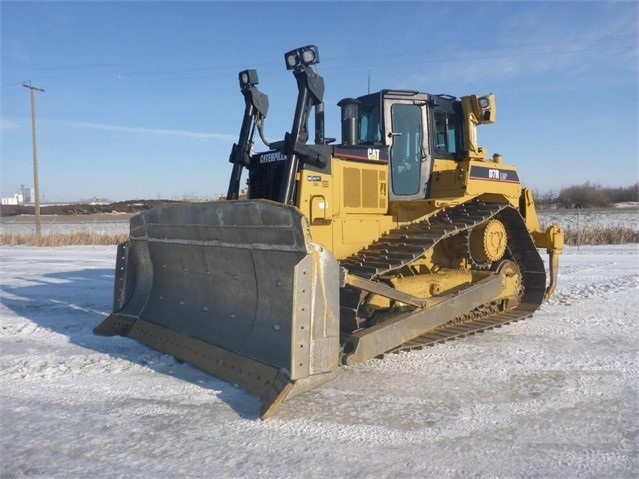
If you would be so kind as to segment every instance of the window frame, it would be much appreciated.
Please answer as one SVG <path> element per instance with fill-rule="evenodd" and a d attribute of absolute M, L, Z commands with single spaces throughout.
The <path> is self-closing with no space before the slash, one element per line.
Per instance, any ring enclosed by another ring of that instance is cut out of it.
<path fill-rule="evenodd" d="M 464 130 L 463 113 L 460 101 L 452 98 L 434 97 L 431 103 L 429 125 L 431 133 L 430 137 L 432 140 L 430 146 L 432 152 L 437 158 L 461 160 L 464 156 L 463 152 L 464 144 Z M 437 135 L 437 115 L 442 113 L 446 115 L 447 130 L 445 139 L 449 140 L 450 131 L 448 127 L 451 117 L 455 124 L 455 152 L 438 148 Z"/>

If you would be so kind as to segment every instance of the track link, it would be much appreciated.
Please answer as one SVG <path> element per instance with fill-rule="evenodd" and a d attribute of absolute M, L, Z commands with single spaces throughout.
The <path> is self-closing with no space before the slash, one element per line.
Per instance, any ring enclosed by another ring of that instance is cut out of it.
<path fill-rule="evenodd" d="M 351 273 L 366 279 L 374 280 L 382 276 L 397 274 L 402 267 L 410 265 L 423 257 L 443 239 L 470 232 L 472 228 L 492 218 L 497 218 L 505 224 L 508 234 L 507 256 L 518 264 L 522 279 L 523 292 L 520 303 L 514 309 L 503 311 L 496 306 L 487 305 L 483 311 L 474 311 L 476 318 L 455 321 L 415 338 L 387 352 L 393 352 L 417 349 L 496 328 L 530 317 L 542 302 L 545 290 L 546 276 L 543 262 L 519 212 L 510 205 L 474 201 L 443 210 L 425 221 L 411 224 L 391 231 L 369 247 L 339 263 Z M 365 295 L 355 288 L 346 287 L 341 290 L 341 318 L 348 324 L 357 324 L 357 311 Z"/>

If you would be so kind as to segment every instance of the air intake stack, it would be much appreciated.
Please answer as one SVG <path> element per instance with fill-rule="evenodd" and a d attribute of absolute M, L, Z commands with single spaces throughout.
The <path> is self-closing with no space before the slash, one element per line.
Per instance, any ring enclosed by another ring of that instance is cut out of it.
<path fill-rule="evenodd" d="M 359 109 L 360 101 L 354 98 L 347 98 L 342 100 L 337 104 L 341 109 L 342 145 L 358 145 L 359 121 Z"/>

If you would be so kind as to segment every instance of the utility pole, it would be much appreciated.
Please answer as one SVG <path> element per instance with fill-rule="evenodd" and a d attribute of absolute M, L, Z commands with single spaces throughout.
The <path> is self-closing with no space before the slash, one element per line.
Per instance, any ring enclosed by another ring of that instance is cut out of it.
<path fill-rule="evenodd" d="M 24 83 L 23 87 L 30 89 L 32 121 L 32 131 L 33 153 L 34 186 L 35 202 L 35 212 L 36 234 L 36 238 L 39 244 L 41 238 L 40 207 L 39 177 L 38 168 L 37 145 L 36 115 L 35 96 L 36 91 L 44 92 L 46 90 Z"/>

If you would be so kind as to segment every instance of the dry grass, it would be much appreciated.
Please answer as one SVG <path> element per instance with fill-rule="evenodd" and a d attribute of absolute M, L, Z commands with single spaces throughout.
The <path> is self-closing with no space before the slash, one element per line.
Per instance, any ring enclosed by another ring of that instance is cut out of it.
<path fill-rule="evenodd" d="M 49 247 L 71 246 L 78 245 L 115 245 L 128 239 L 128 233 L 116 234 L 97 234 L 89 232 L 78 232 L 69 234 L 55 233 L 44 235 L 38 240 L 35 235 L 18 235 L 8 234 L 0 235 L 0 245 L 7 246 L 15 246 L 19 245 Z"/>
<path fill-rule="evenodd" d="M 112 234 L 99 234 L 88 232 L 79 232 L 68 234 L 55 233 L 44 235 L 38 241 L 35 235 L 18 235 L 8 234 L 0 235 L 0 246 L 14 246 L 18 245 L 51 247 L 81 245 L 116 245 L 128 239 L 128 233 Z M 633 228 L 616 226 L 617 227 L 596 227 L 582 228 L 578 236 L 577 229 L 564 229 L 566 245 L 595 245 L 639 243 L 639 232 Z"/>
<path fill-rule="evenodd" d="M 579 231 L 575 228 L 570 228 L 564 229 L 565 237 L 565 243 L 568 245 L 603 245 L 616 244 L 639 243 L 639 232 L 635 229 L 628 227 L 615 226 L 617 227 L 594 227 L 582 228 Z"/>

